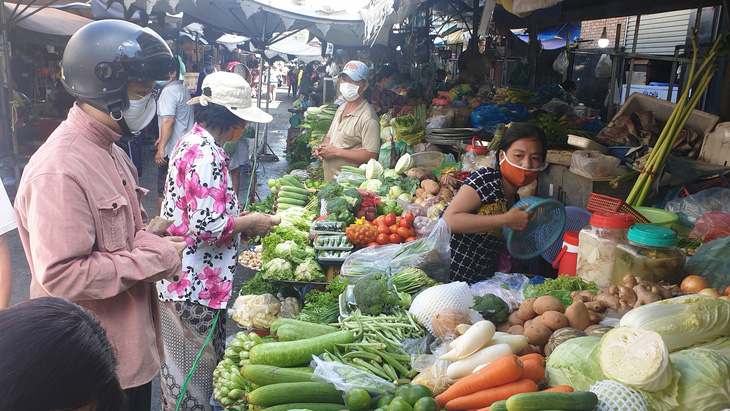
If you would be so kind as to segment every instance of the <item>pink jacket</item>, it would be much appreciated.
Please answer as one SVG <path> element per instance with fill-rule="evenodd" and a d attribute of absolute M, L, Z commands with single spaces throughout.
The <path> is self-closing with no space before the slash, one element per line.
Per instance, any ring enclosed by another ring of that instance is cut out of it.
<path fill-rule="evenodd" d="M 141 196 L 148 191 L 138 186 L 137 173 L 128 157 L 114 142 L 120 138 L 114 131 L 98 122 L 74 105 L 66 119 L 31 158 L 24 171 L 15 201 L 15 209 L 20 237 L 31 269 L 30 298 L 52 296 L 68 299 L 92 311 L 100 320 L 117 355 L 119 379 L 124 389 L 142 385 L 152 380 L 159 370 L 161 349 L 159 311 L 155 290 L 155 281 L 181 271 L 180 257 L 167 241 L 142 230 L 147 216 L 140 203 Z"/>

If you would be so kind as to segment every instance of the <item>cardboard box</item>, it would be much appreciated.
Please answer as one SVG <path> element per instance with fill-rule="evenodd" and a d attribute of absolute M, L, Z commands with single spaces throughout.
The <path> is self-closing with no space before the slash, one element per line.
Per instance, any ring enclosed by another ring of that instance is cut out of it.
<path fill-rule="evenodd" d="M 667 122 L 676 104 L 646 95 L 638 93 L 632 93 L 626 102 L 616 114 L 614 118 L 637 111 L 651 111 L 657 120 L 663 123 Z M 697 132 L 699 136 L 705 137 L 712 131 L 719 120 L 718 116 L 704 112 L 695 109 L 690 116 L 685 125 L 685 126 Z"/>
<path fill-rule="evenodd" d="M 636 85 L 646 85 L 647 81 L 647 74 L 646 72 L 642 72 L 634 71 L 632 76 L 631 83 L 629 84 Z M 628 70 L 626 73 L 625 71 L 625 78 L 629 79 L 628 78 L 629 74 Z"/>
<path fill-rule="evenodd" d="M 730 122 L 723 122 L 718 125 L 714 132 L 705 135 L 699 156 L 699 160 L 716 165 L 730 166 Z"/>

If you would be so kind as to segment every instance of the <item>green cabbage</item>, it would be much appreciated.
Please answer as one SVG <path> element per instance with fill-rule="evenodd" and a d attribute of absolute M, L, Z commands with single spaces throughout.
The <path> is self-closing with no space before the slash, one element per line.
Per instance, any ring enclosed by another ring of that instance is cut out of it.
<path fill-rule="evenodd" d="M 387 178 L 396 178 L 396 179 L 400 178 L 400 176 L 398 172 L 397 172 L 393 169 L 385 169 L 382 175 Z"/>
<path fill-rule="evenodd" d="M 375 179 L 368 179 L 363 182 L 359 187 L 360 190 L 367 190 L 373 192 L 378 193 L 382 184 L 381 180 Z"/>
<path fill-rule="evenodd" d="M 669 353 L 666 345 L 658 333 L 648 330 L 621 326 L 611 330 L 602 337 L 598 350 L 598 359 L 602 370 L 609 378 L 630 386 L 651 392 L 664 390 L 672 381 L 672 370 L 669 360 Z"/>
<path fill-rule="evenodd" d="M 587 336 L 569 339 L 556 347 L 547 359 L 546 374 L 549 386 L 568 385 L 573 387 L 575 391 L 587 391 L 591 385 L 606 378 L 600 367 L 597 355 L 600 337 Z"/>
<path fill-rule="evenodd" d="M 635 308 L 624 315 L 620 321 L 620 325 L 654 331 L 661 335 L 669 350 L 675 350 L 688 347 L 724 336 L 730 335 L 730 303 L 719 298 L 696 294 L 692 294 L 655 302 Z"/>
<path fill-rule="evenodd" d="M 295 280 L 300 281 L 313 282 L 324 281 L 326 277 L 319 263 L 312 258 L 310 258 L 298 265 L 294 272 L 294 276 Z"/>
<path fill-rule="evenodd" d="M 313 248 L 299 245 L 293 241 L 289 240 L 277 245 L 275 249 L 275 257 L 284 259 L 296 264 L 300 264 L 306 260 L 314 257 Z"/>
<path fill-rule="evenodd" d="M 721 354 L 730 359 L 730 336 L 724 336 L 711 341 L 700 344 L 695 345 L 689 348 L 703 348 L 713 350 Z"/>
<path fill-rule="evenodd" d="M 697 348 L 680 350 L 670 355 L 671 362 L 681 374 L 678 385 L 678 395 L 679 409 L 688 410 L 719 410 L 730 407 L 730 359 L 712 350 Z"/>

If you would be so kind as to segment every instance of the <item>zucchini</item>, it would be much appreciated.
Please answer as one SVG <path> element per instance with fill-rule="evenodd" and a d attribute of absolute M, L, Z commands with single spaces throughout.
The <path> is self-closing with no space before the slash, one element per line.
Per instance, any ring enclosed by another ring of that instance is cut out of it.
<path fill-rule="evenodd" d="M 266 365 L 249 364 L 241 369 L 241 374 L 243 378 L 258 386 L 262 386 L 279 383 L 312 382 L 312 372 L 297 370 Z"/>
<path fill-rule="evenodd" d="M 338 328 L 327 325 L 320 324 L 303 321 L 294 319 L 284 318 L 279 318 L 271 323 L 269 330 L 271 334 L 275 334 L 280 326 L 285 324 L 289 324 L 297 326 L 301 329 L 316 329 L 324 332 L 318 334 L 321 335 L 330 331 L 338 331 Z"/>
<path fill-rule="evenodd" d="M 280 383 L 263 386 L 256 389 L 246 394 L 247 403 L 264 407 L 269 406 L 292 403 L 296 401 L 316 403 L 323 403 L 344 404 L 342 391 L 337 390 L 333 384 L 320 382 L 298 382 L 296 383 Z"/>
<path fill-rule="evenodd" d="M 530 411 L 545 410 L 549 409 L 573 411 L 592 410 L 598 405 L 598 398 L 593 392 L 587 391 L 581 391 L 572 393 L 558 392 L 545 392 L 523 393 L 511 396 L 506 402 L 506 407 L 508 411 Z"/>
<path fill-rule="evenodd" d="M 281 187 L 281 192 L 286 192 L 298 194 L 308 196 L 311 194 L 308 189 L 302 189 L 295 187 L 287 185 Z"/>
<path fill-rule="evenodd" d="M 308 202 L 310 196 L 308 195 L 292 192 L 283 190 L 278 193 L 278 198 L 287 198 L 296 200 L 304 202 Z"/>
<path fill-rule="evenodd" d="M 275 333 L 274 336 L 276 340 L 280 342 L 301 340 L 315 337 L 332 333 L 338 331 L 333 326 L 331 330 L 327 330 L 318 328 L 304 328 L 298 325 L 290 324 L 284 324 L 279 327 Z"/>
<path fill-rule="evenodd" d="M 339 331 L 337 332 L 328 334 L 303 340 L 283 342 L 270 344 L 262 344 L 254 346 L 249 353 L 249 359 L 252 364 L 263 364 L 284 367 L 296 366 L 310 363 L 313 355 L 319 355 L 326 351 L 332 351 L 336 344 L 347 344 L 355 341 L 355 335 L 349 331 Z"/>
<path fill-rule="evenodd" d="M 277 405 L 270 407 L 265 408 L 261 411 L 280 411 L 301 410 L 324 411 L 339 411 L 343 410 L 343 406 L 341 404 L 321 403 L 292 403 L 288 404 L 283 404 Z"/>

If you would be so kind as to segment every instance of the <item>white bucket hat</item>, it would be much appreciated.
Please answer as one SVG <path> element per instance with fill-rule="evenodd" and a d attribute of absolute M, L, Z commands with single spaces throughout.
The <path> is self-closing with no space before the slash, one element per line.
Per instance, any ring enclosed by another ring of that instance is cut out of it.
<path fill-rule="evenodd" d="M 259 108 L 252 105 L 252 99 L 251 88 L 244 78 L 238 74 L 222 71 L 218 71 L 207 75 L 204 79 L 202 85 L 202 92 L 201 96 L 190 99 L 186 104 L 199 104 L 206 107 L 210 103 L 221 105 L 227 108 L 231 113 L 244 120 L 260 123 L 267 123 L 272 121 L 272 116 Z"/>

